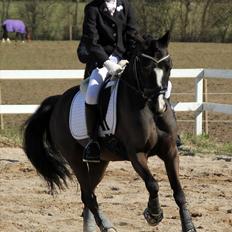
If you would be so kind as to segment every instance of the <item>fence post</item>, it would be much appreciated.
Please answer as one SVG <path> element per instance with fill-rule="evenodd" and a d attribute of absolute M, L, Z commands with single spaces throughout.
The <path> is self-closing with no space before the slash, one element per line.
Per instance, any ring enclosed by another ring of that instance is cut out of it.
<path fill-rule="evenodd" d="M 195 99 L 198 104 L 199 102 L 200 107 L 198 109 L 195 113 L 195 131 L 196 135 L 200 135 L 202 134 L 203 118 L 203 109 L 202 105 L 203 101 L 203 86 L 204 74 L 204 70 L 202 70 L 202 71 L 195 80 Z"/>
<path fill-rule="evenodd" d="M 3 131 L 4 128 L 4 123 L 3 114 L 0 114 L 0 125 L 1 123 L 0 127 Z M 0 106 L 2 103 L 2 96 L 1 85 L 1 81 L 0 83 Z"/>
<path fill-rule="evenodd" d="M 207 134 L 208 136 L 209 131 L 208 118 L 208 114 L 207 110 L 204 110 L 204 130 L 205 134 Z M 207 79 L 204 79 L 204 95 L 203 99 L 204 103 L 207 103 L 208 101 L 208 84 Z"/>

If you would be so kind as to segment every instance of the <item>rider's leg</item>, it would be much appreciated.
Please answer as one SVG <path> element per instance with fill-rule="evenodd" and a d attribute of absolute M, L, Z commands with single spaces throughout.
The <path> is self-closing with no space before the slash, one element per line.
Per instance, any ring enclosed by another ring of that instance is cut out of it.
<path fill-rule="evenodd" d="M 94 69 L 90 77 L 90 79 L 86 95 L 86 105 L 85 103 L 86 109 L 85 107 L 86 118 L 87 132 L 90 138 L 88 143 L 84 150 L 83 161 L 86 162 L 100 162 L 100 146 L 97 140 L 98 134 L 98 127 L 99 121 L 97 104 L 98 100 L 98 94 L 100 90 L 102 84 L 107 75 L 107 69 L 103 67 L 104 68 L 98 69 L 99 68 Z"/>
<path fill-rule="evenodd" d="M 86 162 L 100 162 L 100 146 L 97 140 L 98 134 L 98 128 L 99 120 L 97 107 L 98 99 L 98 95 L 102 85 L 106 77 L 108 72 L 106 68 L 104 67 L 102 68 L 97 68 L 92 71 L 90 78 L 85 100 L 86 104 L 86 118 L 87 130 L 89 137 L 89 142 L 84 150 L 83 161 Z M 119 57 L 112 55 L 108 58 L 110 59 L 117 64 L 120 59 Z"/>

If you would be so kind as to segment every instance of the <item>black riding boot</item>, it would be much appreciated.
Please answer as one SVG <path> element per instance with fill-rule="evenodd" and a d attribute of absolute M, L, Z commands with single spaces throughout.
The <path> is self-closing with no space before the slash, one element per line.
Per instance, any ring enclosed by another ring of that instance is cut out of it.
<path fill-rule="evenodd" d="M 98 112 L 97 105 L 91 105 L 86 103 L 85 106 L 86 121 L 87 127 L 87 132 L 90 138 L 90 139 L 87 145 L 84 150 L 83 158 L 83 162 L 96 162 L 94 163 L 100 162 L 100 146 L 97 140 L 98 132 L 98 123 L 99 125 Z"/>

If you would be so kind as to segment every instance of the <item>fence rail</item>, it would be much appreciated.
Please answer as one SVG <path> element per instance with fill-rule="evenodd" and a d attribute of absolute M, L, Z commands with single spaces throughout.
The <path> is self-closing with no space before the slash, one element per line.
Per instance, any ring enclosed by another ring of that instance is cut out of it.
<path fill-rule="evenodd" d="M 174 111 L 195 111 L 195 131 L 197 135 L 202 134 L 203 130 L 203 112 L 206 111 L 223 113 L 228 114 L 232 114 L 232 105 L 228 104 L 221 104 L 215 103 L 203 102 L 203 80 L 206 79 L 218 78 L 221 79 L 232 79 L 232 70 L 210 69 L 173 69 L 171 73 L 171 78 L 195 78 L 195 102 L 180 102 L 174 105 Z M 0 70 L 0 80 L 25 80 L 38 79 L 42 80 L 49 79 L 82 79 L 84 74 L 84 70 Z M 0 105 L 0 114 L 30 114 L 34 112 L 38 107 L 38 105 Z M 1 94 L 0 97 L 1 100 Z"/>

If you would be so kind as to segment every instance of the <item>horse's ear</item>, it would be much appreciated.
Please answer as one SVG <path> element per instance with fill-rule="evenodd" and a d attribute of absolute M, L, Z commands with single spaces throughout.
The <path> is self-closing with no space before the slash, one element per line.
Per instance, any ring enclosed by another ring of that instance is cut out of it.
<path fill-rule="evenodd" d="M 158 40 L 159 44 L 163 46 L 164 47 L 168 47 L 168 45 L 170 41 L 170 31 L 168 30 L 164 35 L 163 37 L 162 37 Z"/>
<path fill-rule="evenodd" d="M 144 38 L 138 33 L 133 33 L 135 34 L 131 35 L 132 42 L 131 42 L 133 50 L 133 53 L 135 53 L 139 51 L 144 45 Z"/>
<path fill-rule="evenodd" d="M 138 33 L 134 33 L 132 36 L 133 40 L 138 44 L 139 43 L 140 44 L 144 42 L 144 38 Z"/>

